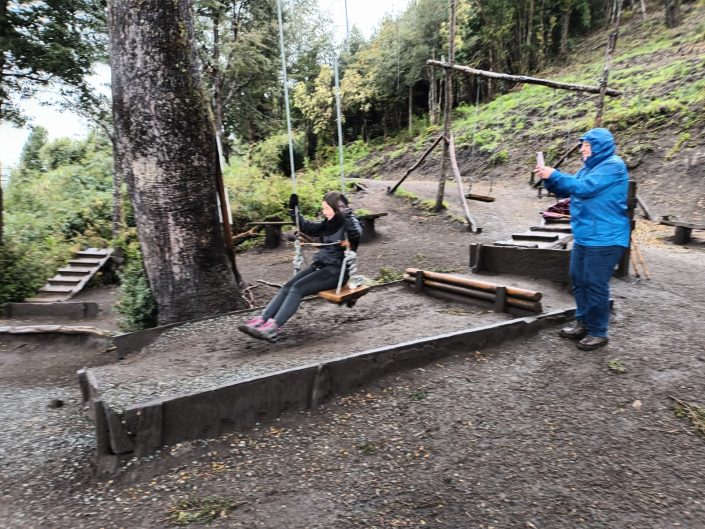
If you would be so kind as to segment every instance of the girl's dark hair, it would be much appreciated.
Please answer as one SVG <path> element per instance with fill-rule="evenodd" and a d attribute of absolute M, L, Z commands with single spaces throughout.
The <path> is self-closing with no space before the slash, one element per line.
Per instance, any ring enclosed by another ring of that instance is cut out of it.
<path fill-rule="evenodd" d="M 339 203 L 343 203 L 347 208 L 348 204 L 348 199 L 342 193 L 335 191 L 329 191 L 324 195 L 324 200 L 335 212 L 337 216 L 341 216 L 340 211 Z"/>

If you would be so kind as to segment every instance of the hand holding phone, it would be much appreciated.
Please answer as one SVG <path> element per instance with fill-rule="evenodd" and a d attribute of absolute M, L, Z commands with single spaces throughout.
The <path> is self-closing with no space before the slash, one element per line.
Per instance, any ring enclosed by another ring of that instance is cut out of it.
<path fill-rule="evenodd" d="M 536 154 L 536 159 L 537 167 L 541 168 L 545 167 L 545 163 L 543 153 L 542 151 L 538 151 Z"/>

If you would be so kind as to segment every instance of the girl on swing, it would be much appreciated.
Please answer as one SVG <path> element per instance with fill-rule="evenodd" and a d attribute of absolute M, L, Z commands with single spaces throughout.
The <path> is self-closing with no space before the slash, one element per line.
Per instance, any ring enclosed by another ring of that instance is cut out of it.
<path fill-rule="evenodd" d="M 303 297 L 336 288 L 343 263 L 345 248 L 342 243 L 347 239 L 352 250 L 356 250 L 363 231 L 359 221 L 354 215 L 349 207 L 347 198 L 341 193 L 331 190 L 324 197 L 322 204 L 322 212 L 325 219 L 321 222 L 308 221 L 299 214 L 297 223 L 301 232 L 307 235 L 319 237 L 319 241 L 322 245 L 314 257 L 313 263 L 307 268 L 297 273 L 284 285 L 270 302 L 262 314 L 239 326 L 239 330 L 259 339 L 275 341 L 281 331 L 282 326 L 291 318 L 298 309 Z M 296 223 L 298 200 L 297 194 L 292 194 L 289 201 L 290 214 Z"/>

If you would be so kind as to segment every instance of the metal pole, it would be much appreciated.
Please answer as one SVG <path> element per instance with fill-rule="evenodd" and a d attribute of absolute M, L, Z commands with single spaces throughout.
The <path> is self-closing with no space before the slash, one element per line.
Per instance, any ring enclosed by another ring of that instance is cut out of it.
<path fill-rule="evenodd" d="M 277 0 L 278 15 L 280 44 L 280 50 L 282 66 L 282 71 L 284 90 L 285 107 L 288 139 L 290 164 L 293 192 L 296 193 L 296 175 L 294 161 L 294 155 L 292 133 L 290 111 L 288 89 L 288 82 L 284 39 L 283 20 L 282 15 L 281 0 Z"/>
<path fill-rule="evenodd" d="M 342 124 L 342 116 L 341 103 L 340 90 L 339 73 L 337 55 L 334 58 L 335 90 L 336 100 L 337 122 L 338 141 L 339 159 L 341 186 L 341 193 L 345 193 L 345 179 L 344 156 L 343 147 Z"/>
<path fill-rule="evenodd" d="M 346 33 L 346 48 L 349 52 L 349 24 L 348 13 L 347 0 L 344 0 L 345 13 Z"/>

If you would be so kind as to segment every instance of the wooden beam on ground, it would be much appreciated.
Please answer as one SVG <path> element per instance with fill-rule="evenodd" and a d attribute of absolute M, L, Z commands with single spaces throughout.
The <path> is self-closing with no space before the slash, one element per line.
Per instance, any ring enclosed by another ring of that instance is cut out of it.
<path fill-rule="evenodd" d="M 547 79 L 533 77 L 520 75 L 514 75 L 481 70 L 465 66 L 458 65 L 430 59 L 427 64 L 447 69 L 457 70 L 467 74 L 474 75 L 487 78 L 496 79 L 519 83 L 534 84 L 555 88 L 588 93 L 600 94 L 601 90 L 600 86 L 594 86 L 577 84 L 554 81 Z M 615 97 L 621 96 L 624 92 L 609 88 L 605 90 L 605 95 Z"/>

